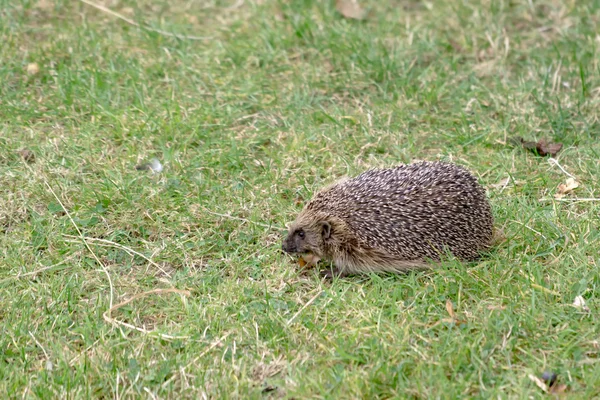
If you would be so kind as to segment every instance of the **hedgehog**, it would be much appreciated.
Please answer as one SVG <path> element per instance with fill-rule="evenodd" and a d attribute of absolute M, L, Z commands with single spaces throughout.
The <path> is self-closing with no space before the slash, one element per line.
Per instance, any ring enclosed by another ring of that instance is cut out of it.
<path fill-rule="evenodd" d="M 311 265 L 315 265 L 321 260 L 332 262 L 332 267 L 320 273 L 326 277 L 385 272 L 398 273 L 426 269 L 440 262 L 446 256 L 452 256 L 461 261 L 474 261 L 480 258 L 482 252 L 491 246 L 493 235 L 493 215 L 485 191 L 474 176 L 463 167 L 452 163 L 424 161 L 381 169 L 371 169 L 353 178 L 345 178 L 319 191 L 298 215 L 294 222 L 288 225 L 288 232 L 281 249 L 288 254 L 300 256 Z"/>

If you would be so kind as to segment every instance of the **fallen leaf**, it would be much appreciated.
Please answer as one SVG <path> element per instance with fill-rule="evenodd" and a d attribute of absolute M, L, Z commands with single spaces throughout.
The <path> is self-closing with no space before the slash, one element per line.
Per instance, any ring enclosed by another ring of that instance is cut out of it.
<path fill-rule="evenodd" d="M 556 373 L 547 371 L 542 374 L 541 378 L 545 385 L 549 388 L 547 392 L 555 394 L 564 393 L 568 388 L 566 384 L 557 384 L 558 376 Z"/>
<path fill-rule="evenodd" d="M 543 156 L 548 155 L 552 156 L 553 157 L 562 149 L 563 145 L 562 143 L 558 143 L 548 142 L 545 140 L 540 140 L 538 143 L 538 147 L 537 149 L 539 154 Z"/>
<path fill-rule="evenodd" d="M 446 309 L 451 318 L 455 321 L 456 317 L 455 313 L 453 309 L 453 305 L 450 299 L 447 299 L 446 302 Z"/>
<path fill-rule="evenodd" d="M 35 160 L 35 155 L 31 150 L 27 149 L 23 149 L 18 152 L 18 153 L 23 159 L 25 162 L 29 163 L 33 163 Z"/>
<path fill-rule="evenodd" d="M 344 17 L 350 19 L 363 20 L 367 17 L 367 12 L 354 0 L 336 0 L 335 5 L 337 11 Z"/>
<path fill-rule="evenodd" d="M 29 63 L 26 68 L 26 72 L 30 75 L 34 75 L 38 73 L 39 71 L 39 67 L 37 63 Z"/>
<path fill-rule="evenodd" d="M 549 155 L 553 157 L 562 149 L 563 145 L 562 143 L 556 143 L 550 142 L 546 139 L 541 139 L 537 142 L 527 141 L 519 137 L 512 140 L 521 145 L 526 149 L 531 151 L 541 156 L 545 156 Z"/>
<path fill-rule="evenodd" d="M 506 308 L 506 306 L 500 305 L 488 305 L 487 308 L 489 310 L 505 310 Z"/>
<path fill-rule="evenodd" d="M 301 257 L 298 259 L 298 263 L 302 268 L 306 266 L 307 264 L 308 263 L 304 260 L 305 259 Z"/>
<path fill-rule="evenodd" d="M 557 384 L 559 385 L 555 385 L 550 388 L 550 393 L 556 394 L 559 393 L 563 393 L 566 391 L 567 387 L 567 385 L 565 384 Z"/>
<path fill-rule="evenodd" d="M 444 318 L 436 322 L 428 325 L 427 324 L 428 328 L 432 328 L 436 326 L 444 323 L 447 324 L 451 324 L 455 326 L 458 326 L 462 324 L 466 324 L 468 322 L 465 320 L 461 320 L 450 318 Z"/>
<path fill-rule="evenodd" d="M 545 392 L 549 391 L 546 385 L 541 379 L 536 376 L 532 374 L 529 374 L 528 376 L 530 380 L 531 380 L 541 389 Z"/>
<path fill-rule="evenodd" d="M 555 194 L 555 198 L 559 199 L 565 196 L 565 195 L 578 187 L 579 187 L 579 183 L 573 178 L 568 178 L 565 182 L 560 184 L 557 189 L 557 193 Z"/>
<path fill-rule="evenodd" d="M 582 309 L 584 311 L 589 312 L 590 310 L 586 303 L 584 298 L 580 295 L 578 295 L 574 300 L 573 304 L 572 304 L 574 307 Z"/>

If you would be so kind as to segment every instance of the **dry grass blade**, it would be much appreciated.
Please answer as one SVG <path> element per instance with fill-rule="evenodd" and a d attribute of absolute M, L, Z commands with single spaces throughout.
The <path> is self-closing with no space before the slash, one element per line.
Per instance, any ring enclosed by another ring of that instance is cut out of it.
<path fill-rule="evenodd" d="M 530 374 L 529 373 L 528 378 L 532 381 L 541 389 L 545 392 L 548 392 L 548 388 L 546 384 L 539 378 L 536 376 L 532 374 Z"/>
<path fill-rule="evenodd" d="M 446 303 L 446 309 L 451 318 L 455 321 L 456 317 L 455 313 L 453 309 L 453 305 L 451 300 L 447 298 Z"/>
<path fill-rule="evenodd" d="M 150 258 L 128 247 L 114 242 L 109 240 L 84 236 L 84 240 L 93 242 L 97 245 L 107 247 L 111 247 L 123 250 L 132 255 L 136 255 L 144 259 L 154 266 L 164 274 L 169 277 L 172 276 Z M 72 235 L 63 234 L 64 237 L 69 238 L 79 238 Z"/>
<path fill-rule="evenodd" d="M 155 334 L 165 339 L 186 339 L 190 336 L 176 336 L 160 333 L 155 330 L 148 330 L 116 319 L 111 316 L 112 312 L 128 304 L 137 299 L 154 294 L 177 293 L 186 296 L 191 296 L 190 292 L 186 290 L 182 290 L 171 288 L 166 289 L 155 289 L 137 294 L 126 300 L 117 304 L 102 314 L 105 321 L 115 326 L 123 326 L 147 334 Z"/>
<path fill-rule="evenodd" d="M 169 32 L 162 30 L 140 25 L 136 22 L 124 16 L 101 5 L 92 2 L 87 0 L 79 0 L 82 2 L 97 9 L 113 16 L 141 29 L 143 29 L 160 34 L 164 36 L 173 37 L 178 39 L 197 40 L 203 40 L 212 39 L 212 36 L 196 36 L 180 35 Z"/>
<path fill-rule="evenodd" d="M 558 160 L 552 157 L 551 156 L 548 160 L 549 163 L 556 166 L 566 175 L 570 178 L 572 178 L 576 180 L 576 177 L 572 175 L 567 171 L 565 169 L 559 162 Z"/>
<path fill-rule="evenodd" d="M 109 307 L 113 307 L 114 292 L 114 288 L 111 277 L 107 269 L 90 247 L 84 237 L 81 231 L 64 205 L 47 181 L 43 180 L 45 184 L 50 191 L 53 196 L 60 205 L 64 211 L 71 223 L 75 228 L 79 235 L 78 237 L 82 240 L 85 246 L 99 265 L 108 279 L 110 291 L 109 303 Z"/>
<path fill-rule="evenodd" d="M 221 217 L 244 222 L 252 224 L 270 229 L 275 229 L 281 231 L 286 231 L 286 229 L 278 226 L 265 224 L 257 222 L 252 221 L 245 218 L 237 217 L 227 214 L 223 214 L 215 212 L 203 207 L 205 211 L 212 215 L 219 216 Z"/>
<path fill-rule="evenodd" d="M 289 326 L 302 312 L 304 310 L 314 302 L 323 292 L 324 291 L 320 291 L 315 295 L 299 310 L 288 320 L 286 324 Z"/>
<path fill-rule="evenodd" d="M 68 261 L 73 258 L 73 255 L 72 255 L 55 264 L 45 267 L 40 268 L 36 270 L 22 274 L 20 273 L 16 275 L 5 278 L 1 280 L 0 279 L 0 283 L 3 283 L 7 281 L 15 279 L 16 280 L 20 279 L 25 277 L 34 276 L 41 273 L 46 271 L 51 270 L 64 264 Z"/>

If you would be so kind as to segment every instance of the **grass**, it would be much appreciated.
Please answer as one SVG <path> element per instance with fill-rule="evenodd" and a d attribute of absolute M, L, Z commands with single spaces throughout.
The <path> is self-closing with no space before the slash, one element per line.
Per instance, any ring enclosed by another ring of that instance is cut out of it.
<path fill-rule="evenodd" d="M 6 398 L 544 398 L 545 394 L 528 376 L 554 370 L 572 398 L 600 397 L 599 328 L 600 201 L 555 201 L 556 187 L 568 177 L 557 165 L 511 144 L 510 137 L 547 138 L 565 144 L 556 159 L 581 185 L 564 198 L 599 198 L 599 119 L 600 93 L 599 40 L 600 4 L 596 1 L 362 1 L 371 11 L 366 21 L 345 20 L 336 13 L 333 2 L 304 1 L 113 1 L 100 3 L 148 29 L 142 29 L 81 1 L 0 1 L 0 230 L 0 391 Z M 479 263 L 464 265 L 450 261 L 434 271 L 396 276 L 364 276 L 324 282 L 312 273 L 302 273 L 280 250 L 282 228 L 320 187 L 343 175 L 417 159 L 450 159 L 471 169 L 488 189 L 497 222 L 507 239 Z M 156 156 L 165 168 L 157 175 L 134 167 Z M 207 39 L 176 39 L 151 29 L 203 37 Z M 571 306 L 577 295 L 585 297 L 590 313 Z M 19 152 L 27 148 L 36 158 L 26 163 Z M 451 301 L 457 321 L 450 320 L 445 302 Z M 182 292 L 145 293 L 157 289 L 177 289 Z"/>

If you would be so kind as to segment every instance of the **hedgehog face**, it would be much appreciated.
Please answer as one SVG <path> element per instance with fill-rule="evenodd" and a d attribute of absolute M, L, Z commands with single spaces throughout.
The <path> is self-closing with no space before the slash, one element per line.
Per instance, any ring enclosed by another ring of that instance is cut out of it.
<path fill-rule="evenodd" d="M 292 254 L 304 254 L 308 253 L 313 254 L 319 257 L 323 255 L 324 242 L 329 236 L 331 232 L 331 227 L 329 223 L 325 221 L 319 221 L 307 225 L 294 223 L 290 226 L 288 234 L 283 243 L 282 247 L 283 251 Z"/>

